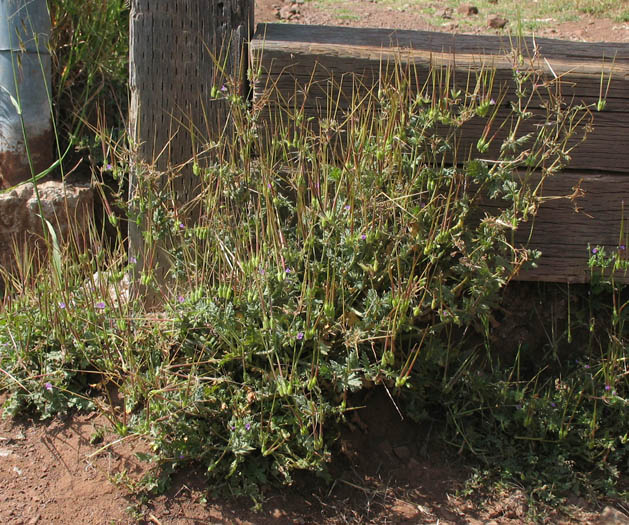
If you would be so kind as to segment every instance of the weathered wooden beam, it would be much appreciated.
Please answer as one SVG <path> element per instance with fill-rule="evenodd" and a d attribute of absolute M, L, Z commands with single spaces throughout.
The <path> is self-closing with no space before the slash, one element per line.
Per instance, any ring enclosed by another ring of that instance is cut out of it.
<path fill-rule="evenodd" d="M 545 200 L 532 220 L 522 225 L 515 235 L 515 244 L 539 250 L 542 254 L 535 268 L 519 273 L 517 280 L 580 283 L 589 282 L 592 271 L 587 264 L 595 247 L 604 248 L 607 254 L 619 253 L 623 260 L 629 256 L 629 176 L 621 174 L 601 174 L 573 171 L 560 173 L 545 180 L 543 190 Z M 618 282 L 629 282 L 629 275 L 617 274 Z"/>
<path fill-rule="evenodd" d="M 253 29 L 253 0 L 224 0 L 217 2 L 198 0 L 132 0 L 130 26 L 130 135 L 133 141 L 132 161 L 134 165 L 130 178 L 130 204 L 142 198 L 143 184 L 151 178 L 165 184 L 165 173 L 174 174 L 171 200 L 182 205 L 191 201 L 197 193 L 198 180 L 192 169 L 192 160 L 203 165 L 202 147 L 220 135 L 228 120 L 229 110 L 225 100 L 210 96 L 213 88 L 220 88 L 230 79 L 236 79 L 230 87 L 244 93 L 247 55 L 245 46 Z M 146 217 L 141 217 L 139 222 L 129 224 L 130 253 L 137 259 L 138 268 L 145 272 L 153 272 L 162 284 L 170 263 L 165 250 L 145 242 L 142 233 L 147 227 Z M 191 213 L 177 217 L 183 222 L 194 221 Z"/>
<path fill-rule="evenodd" d="M 510 102 L 516 100 L 513 73 L 516 68 L 537 71 L 549 80 L 559 78 L 553 89 L 560 89 L 563 100 L 572 103 L 596 104 L 603 97 L 606 103 L 604 111 L 594 113 L 594 128 L 587 141 L 574 150 L 570 168 L 626 172 L 629 165 L 629 44 L 574 43 L 548 39 L 522 39 L 517 42 L 494 36 L 455 35 L 418 31 L 401 31 L 314 26 L 259 25 L 250 46 L 253 69 L 257 74 L 254 85 L 254 102 L 265 103 L 262 118 L 269 118 L 281 106 L 302 106 L 306 116 L 342 115 L 344 110 L 350 107 L 352 95 L 360 83 L 365 90 L 376 85 L 382 76 L 400 64 L 410 67 L 409 79 L 420 89 L 424 83 L 432 81 L 431 73 L 440 68 L 449 70 L 456 85 L 473 87 L 478 77 L 493 71 L 492 97 L 504 92 L 502 104 L 506 115 Z M 463 144 L 475 144 L 479 136 L 480 120 L 468 124 Z M 528 107 L 536 116 L 543 113 L 544 97 L 536 97 Z"/>
<path fill-rule="evenodd" d="M 343 119 L 357 88 L 363 92 L 376 88 L 380 79 L 396 67 L 403 66 L 419 90 L 435 69 L 449 72 L 457 85 L 464 88 L 482 75 L 492 70 L 494 93 L 504 93 L 503 108 L 499 109 L 496 122 L 508 116 L 510 102 L 516 99 L 514 87 L 514 68 L 533 68 L 546 78 L 561 80 L 557 83 L 566 102 L 595 104 L 603 97 L 606 102 L 604 111 L 594 113 L 594 129 L 583 144 L 572 140 L 571 170 L 545 180 L 543 195 L 547 197 L 534 220 L 524 225 L 515 233 L 514 242 L 543 252 L 536 268 L 520 274 L 518 279 L 557 282 L 587 282 L 590 276 L 588 247 L 603 246 L 609 254 L 628 244 L 624 224 L 629 224 L 624 200 L 629 201 L 629 44 L 581 43 L 529 38 L 514 42 L 505 37 L 443 34 L 430 32 L 259 24 L 250 46 L 252 68 L 256 75 L 254 86 L 254 105 L 261 109 L 261 118 L 269 124 L 288 115 L 286 108 L 302 107 L 306 116 Z M 462 161 L 475 145 L 487 120 L 475 119 L 465 125 L 458 145 Z M 533 99 L 530 108 L 535 116 L 522 131 L 532 130 L 543 115 L 544 98 Z M 514 49 L 533 59 L 521 63 Z M 502 142 L 504 133 L 495 138 L 496 147 Z M 620 280 L 629 282 L 629 276 L 619 276 Z M 564 197 L 579 194 L 578 198 L 571 200 Z M 487 211 L 498 204 L 488 203 Z"/>

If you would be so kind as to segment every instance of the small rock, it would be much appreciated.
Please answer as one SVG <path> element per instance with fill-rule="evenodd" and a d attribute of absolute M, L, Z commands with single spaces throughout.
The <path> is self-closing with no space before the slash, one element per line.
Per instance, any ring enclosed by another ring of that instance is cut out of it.
<path fill-rule="evenodd" d="M 508 20 L 504 18 L 499 15 L 490 15 L 487 19 L 488 27 L 496 29 L 500 29 L 504 28 L 507 24 Z"/>
<path fill-rule="evenodd" d="M 507 500 L 508 509 L 505 513 L 505 517 L 507 517 L 511 519 L 522 518 L 526 515 L 528 508 L 528 504 L 526 495 L 522 491 L 518 490 L 511 494 Z"/>
<path fill-rule="evenodd" d="M 406 446 L 398 446 L 393 448 L 393 452 L 398 459 L 404 461 L 409 459 L 411 454 L 409 448 Z"/>
<path fill-rule="evenodd" d="M 22 475 L 22 472 L 18 467 L 14 466 L 13 469 L 14 472 L 20 476 Z"/>
<path fill-rule="evenodd" d="M 0 457 L 7 457 L 12 454 L 12 450 L 3 448 L 0 448 Z"/>
<path fill-rule="evenodd" d="M 597 522 L 597 525 L 629 525 L 629 517 L 618 510 L 610 506 L 606 506 L 603 510 L 599 519 Z"/>
<path fill-rule="evenodd" d="M 290 5 L 283 5 L 279 10 L 277 15 L 279 19 L 286 20 L 290 19 L 290 18 L 293 13 Z"/>
<path fill-rule="evenodd" d="M 476 6 L 469 4 L 462 4 L 457 8 L 457 12 L 465 16 L 477 15 L 479 12 L 478 8 Z"/>
<path fill-rule="evenodd" d="M 408 520 L 408 521 L 416 519 L 419 516 L 420 512 L 416 505 L 405 501 L 397 500 L 395 504 L 393 505 L 392 510 L 395 515 L 403 520 Z"/>
<path fill-rule="evenodd" d="M 453 11 L 452 8 L 445 8 L 435 13 L 440 17 L 446 19 L 451 19 Z"/>
<path fill-rule="evenodd" d="M 29 520 L 28 524 L 30 525 L 34 525 L 38 523 L 40 519 L 40 515 L 38 514 Z"/>

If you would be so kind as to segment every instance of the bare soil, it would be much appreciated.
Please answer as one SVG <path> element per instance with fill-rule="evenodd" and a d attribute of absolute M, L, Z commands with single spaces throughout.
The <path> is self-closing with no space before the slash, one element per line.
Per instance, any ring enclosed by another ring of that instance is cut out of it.
<path fill-rule="evenodd" d="M 557 524 L 585 523 L 604 524 L 629 523 L 627 508 L 618 502 L 594 504 L 574 497 L 560 509 L 532 516 L 528 507 L 528 495 L 516 486 L 485 498 L 467 498 L 459 494 L 470 474 L 470 468 L 431 439 L 431 429 L 419 429 L 399 417 L 392 402 L 384 395 L 376 394 L 351 422 L 339 443 L 341 458 L 332 468 L 334 483 L 326 484 L 309 475 L 299 476 L 293 487 L 284 490 L 268 489 L 261 510 L 253 513 L 250 499 L 220 500 L 209 493 L 202 474 L 193 463 L 177 476 L 166 494 L 147 500 L 134 496 L 135 481 L 148 468 L 135 457 L 135 452 L 146 449 L 146 444 L 133 439 L 123 439 L 107 431 L 108 422 L 97 414 L 78 414 L 46 422 L 29 419 L 0 420 L 0 521 L 9 525 L 51 523 L 62 525 L 144 523 L 151 524 L 352 524 L 367 523 L 390 524 L 513 524 L 534 521 Z M 341 25 L 448 31 L 458 31 L 457 24 L 445 20 L 441 26 L 431 26 L 423 16 L 410 10 L 395 9 L 365 0 L 348 0 L 342 3 L 354 16 L 342 18 L 312 2 L 298 4 L 291 23 Z M 538 35 L 574 40 L 629 42 L 629 24 L 585 16 L 580 21 L 546 26 Z M 284 7 L 283 0 L 256 0 L 256 20 L 260 23 L 278 21 L 275 6 Z M 496 32 L 478 26 L 473 32 Z"/>
<path fill-rule="evenodd" d="M 177 475 L 166 494 L 144 500 L 138 497 L 135 484 L 148 467 L 134 456 L 137 451 L 146 451 L 146 444 L 135 438 L 122 439 L 116 434 L 101 431 L 109 426 L 99 414 L 77 414 L 45 422 L 26 419 L 0 421 L 0 521 L 9 525 L 45 524 L 117 524 L 138 523 L 172 525 L 197 524 L 376 524 L 515 524 L 530 521 L 527 495 L 516 486 L 486 498 L 457 496 L 471 471 L 455 456 L 430 439 L 433 429 L 421 429 L 401 419 L 393 404 L 383 392 L 377 392 L 369 398 L 368 408 L 358 411 L 341 438 L 339 459 L 331 468 L 335 481 L 329 485 L 308 474 L 298 476 L 293 487 L 265 491 L 262 510 L 252 511 L 252 500 L 244 498 L 225 501 L 209 493 L 202 472 L 193 464 Z M 608 507 L 604 512 L 613 513 L 614 521 L 607 521 L 601 509 L 584 500 L 574 499 L 561 508 L 537 517 L 536 521 L 557 524 L 612 524 L 624 519 L 621 512 Z"/>
<path fill-rule="evenodd" d="M 468 16 L 465 24 L 461 24 L 461 15 L 448 8 L 449 3 L 443 0 L 428 2 L 437 14 L 443 12 L 444 16 L 432 17 L 433 22 L 416 8 L 402 2 L 397 6 L 386 3 L 379 3 L 374 0 L 345 0 L 341 2 L 306 1 L 299 3 L 295 0 L 255 0 L 255 22 L 284 22 L 314 25 L 329 25 L 416 30 L 424 30 L 459 33 L 492 34 L 515 30 L 518 21 L 511 19 L 504 29 L 491 29 L 486 20 L 493 12 L 481 12 Z M 568 40 L 583 41 L 629 42 L 629 22 L 620 22 L 610 18 L 595 17 L 581 12 L 578 21 L 558 22 L 551 19 L 540 19 L 539 27 L 535 32 L 536 36 Z M 285 19 L 280 20 L 279 8 L 292 5 L 295 11 L 289 20 Z M 333 9 L 335 4 L 342 6 L 341 10 Z"/>

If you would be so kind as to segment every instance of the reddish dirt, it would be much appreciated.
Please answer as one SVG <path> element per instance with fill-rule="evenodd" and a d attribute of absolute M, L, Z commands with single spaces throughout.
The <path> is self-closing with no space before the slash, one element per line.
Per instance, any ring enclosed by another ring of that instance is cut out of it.
<path fill-rule="evenodd" d="M 9 525 L 23 525 L 51 523 L 62 525 L 86 524 L 91 525 L 143 523 L 160 525 L 211 524 L 267 525 L 274 524 L 404 524 L 437 523 L 445 525 L 514 524 L 527 522 L 527 495 L 517 487 L 483 500 L 455 496 L 469 475 L 469 470 L 457 459 L 430 440 L 431 429 L 418 430 L 417 426 L 401 420 L 394 406 L 385 394 L 376 392 L 369 400 L 369 408 L 356 412 L 340 442 L 341 459 L 331 467 L 335 482 L 329 486 L 308 475 L 298 476 L 294 486 L 284 490 L 268 489 L 261 509 L 254 513 L 250 499 L 225 501 L 209 495 L 202 474 L 193 466 L 178 474 L 166 494 L 144 501 L 133 495 L 134 483 L 147 468 L 133 454 L 146 449 L 146 444 L 134 438 L 122 440 L 117 435 L 105 432 L 100 443 L 89 443 L 98 431 L 107 427 L 107 421 L 95 414 L 75 415 L 44 423 L 26 419 L 0 421 L 0 521 Z M 553 510 L 539 519 L 542 523 L 609 525 L 622 522 L 624 515 L 610 507 L 604 512 L 613 514 L 612 522 L 585 501 L 575 499 L 560 510 Z"/>
<path fill-rule="evenodd" d="M 342 17 L 335 15 L 331 9 L 317 6 L 315 2 L 295 3 L 297 14 L 287 22 L 301 24 L 324 25 L 343 25 L 347 26 L 441 31 L 457 33 L 465 32 L 454 19 L 444 18 L 440 26 L 431 25 L 423 14 L 408 7 L 404 11 L 370 0 L 346 0 L 339 3 L 350 16 Z M 629 22 L 620 22 L 607 18 L 596 18 L 582 13 L 578 21 L 553 24 L 548 22 L 545 27 L 536 32 L 536 36 L 572 40 L 586 41 L 629 42 Z M 290 5 L 296 0 L 255 0 L 255 22 L 278 22 L 277 8 Z M 468 31 L 472 33 L 497 33 L 501 31 L 484 26 L 482 22 L 477 27 Z M 447 3 L 436 0 L 431 3 L 437 13 L 447 7 Z M 485 21 L 489 13 L 481 13 L 474 15 Z"/>

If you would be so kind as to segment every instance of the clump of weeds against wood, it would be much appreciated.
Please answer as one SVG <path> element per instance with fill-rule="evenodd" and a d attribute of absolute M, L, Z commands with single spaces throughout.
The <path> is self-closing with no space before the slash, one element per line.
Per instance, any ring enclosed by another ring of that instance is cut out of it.
<path fill-rule="evenodd" d="M 514 244 L 514 231 L 536 214 L 543 178 L 554 176 L 568 161 L 571 147 L 583 137 L 595 108 L 565 104 L 552 80 L 540 79 L 535 60 L 514 50 L 511 89 L 497 83 L 491 68 L 469 73 L 462 84 L 447 67 L 434 67 L 424 79 L 410 66 L 393 66 L 374 88 L 357 87 L 348 110 L 331 110 L 325 119 L 310 119 L 299 105 L 281 106 L 273 89 L 253 108 L 229 82 L 212 90 L 214 97 L 230 103 L 230 125 L 185 166 L 162 174 L 145 165 L 133 198 L 116 203 L 128 216 L 106 215 L 117 232 L 116 242 L 105 241 L 102 228 L 91 227 L 88 243 L 68 242 L 49 234 L 48 258 L 37 270 L 29 253 L 16 254 L 16 273 L 3 272 L 5 289 L 0 318 L 0 388 L 9 395 L 3 411 L 8 417 L 27 411 L 44 419 L 72 410 L 101 410 L 121 438 L 139 441 L 150 470 L 133 488 L 150 494 L 165 489 L 172 472 L 194 466 L 205 469 L 209 487 L 261 501 L 263 485 L 290 483 L 295 472 L 306 470 L 325 476 L 336 451 L 335 440 L 352 406 L 353 393 L 385 388 L 405 415 L 422 423 L 439 422 L 439 439 L 479 465 L 475 480 L 516 483 L 528 489 L 532 501 L 555 502 L 569 491 L 596 496 L 621 492 L 621 473 L 627 469 L 627 415 L 626 290 L 609 279 L 570 294 L 570 320 L 550 338 L 536 362 L 523 347 L 510 362 L 496 358 L 491 321 L 505 287 L 519 270 L 533 264 L 538 254 Z M 127 255 L 125 222 L 143 223 L 146 245 L 157 243 L 167 252 L 168 272 L 163 283 L 156 282 L 155 269 Z M 130 148 L 101 128 L 103 159 L 94 160 L 97 173 L 106 156 L 113 180 L 125 188 Z M 192 172 L 199 186 L 194 201 L 180 205 L 174 189 L 183 169 Z M 462 128 L 473 119 L 484 121 L 482 136 L 469 148 L 458 147 Z M 158 310 L 145 308 L 137 291 L 150 287 L 162 298 Z M 541 94 L 547 102 L 533 127 L 531 105 Z M 560 364 L 556 345 L 568 345 L 572 357 Z M 497 118 L 500 107 L 510 109 L 509 118 Z M 265 111 L 274 124 L 265 126 Z"/>

